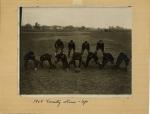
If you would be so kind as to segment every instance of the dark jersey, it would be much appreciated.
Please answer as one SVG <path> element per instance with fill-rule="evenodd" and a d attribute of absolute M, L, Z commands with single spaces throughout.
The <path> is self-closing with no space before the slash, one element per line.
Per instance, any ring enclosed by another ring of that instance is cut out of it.
<path fill-rule="evenodd" d="M 89 49 L 90 48 L 89 43 L 85 43 L 85 41 L 82 45 L 82 49 Z"/>
<path fill-rule="evenodd" d="M 75 43 L 73 42 L 69 42 L 68 44 L 68 48 L 71 49 L 75 49 Z"/>
<path fill-rule="evenodd" d="M 96 48 L 97 49 L 103 49 L 104 47 L 104 43 L 102 43 L 98 42 Z"/>
<path fill-rule="evenodd" d="M 64 45 L 62 41 L 58 40 L 57 40 L 55 44 L 55 48 L 64 48 Z"/>

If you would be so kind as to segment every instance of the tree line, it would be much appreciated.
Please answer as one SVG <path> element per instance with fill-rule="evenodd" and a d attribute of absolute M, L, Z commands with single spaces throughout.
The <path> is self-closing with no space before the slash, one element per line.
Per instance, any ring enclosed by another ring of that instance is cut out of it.
<path fill-rule="evenodd" d="M 50 26 L 46 25 L 40 25 L 40 24 L 36 22 L 34 25 L 28 24 L 30 23 L 21 26 L 20 30 L 22 31 L 20 32 L 44 32 L 59 31 L 61 32 L 66 31 L 88 31 L 86 32 L 95 31 L 105 32 L 120 31 L 131 31 L 131 29 L 124 28 L 119 26 L 110 26 L 107 28 L 99 28 L 101 27 L 95 28 L 82 26 L 78 27 L 76 27 L 72 25 L 64 26 L 54 25 Z"/>

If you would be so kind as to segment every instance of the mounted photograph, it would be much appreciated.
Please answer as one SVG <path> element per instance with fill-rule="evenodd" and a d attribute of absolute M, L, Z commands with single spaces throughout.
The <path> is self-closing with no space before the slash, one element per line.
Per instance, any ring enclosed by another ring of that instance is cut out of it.
<path fill-rule="evenodd" d="M 18 23 L 19 30 L 19 51 L 18 56 L 19 60 L 19 94 L 22 95 L 99 95 L 132 95 L 132 7 L 19 7 L 19 25 Z"/>

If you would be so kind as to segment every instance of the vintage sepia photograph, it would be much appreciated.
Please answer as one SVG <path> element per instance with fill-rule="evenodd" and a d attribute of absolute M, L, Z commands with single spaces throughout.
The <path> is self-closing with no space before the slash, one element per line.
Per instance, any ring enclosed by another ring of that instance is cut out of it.
<path fill-rule="evenodd" d="M 19 91 L 20 95 L 131 95 L 132 93 L 132 11 L 131 7 L 20 7 L 19 10 L 19 55 Z"/>

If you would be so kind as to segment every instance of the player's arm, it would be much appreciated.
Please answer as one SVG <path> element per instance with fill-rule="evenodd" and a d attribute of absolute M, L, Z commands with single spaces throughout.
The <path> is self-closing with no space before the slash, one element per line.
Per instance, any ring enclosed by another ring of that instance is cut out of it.
<path fill-rule="evenodd" d="M 64 48 L 64 43 L 62 41 L 62 48 Z"/>
<path fill-rule="evenodd" d="M 75 43 L 73 43 L 73 47 L 75 50 Z"/>
<path fill-rule="evenodd" d="M 84 49 L 84 42 L 82 45 L 82 49 Z"/>
<path fill-rule="evenodd" d="M 68 50 L 70 47 L 70 43 L 68 43 Z"/>
<path fill-rule="evenodd" d="M 55 48 L 57 48 L 57 40 L 55 43 Z"/>

